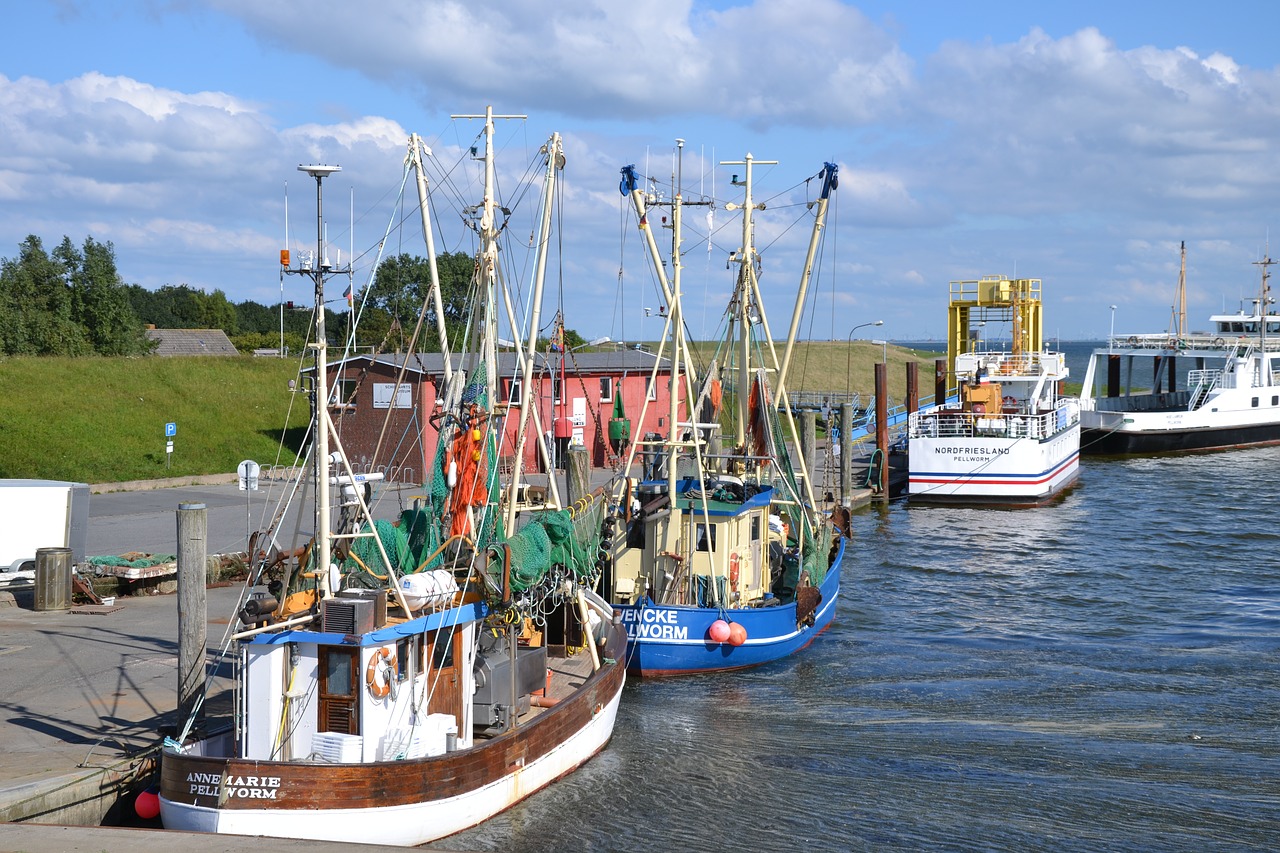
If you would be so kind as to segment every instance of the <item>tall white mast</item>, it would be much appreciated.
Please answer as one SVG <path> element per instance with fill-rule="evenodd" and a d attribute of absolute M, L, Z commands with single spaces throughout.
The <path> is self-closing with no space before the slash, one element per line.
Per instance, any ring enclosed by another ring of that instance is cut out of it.
<path fill-rule="evenodd" d="M 314 402 L 316 426 L 316 445 L 315 455 L 317 499 L 315 528 L 316 556 L 315 567 L 319 575 L 321 589 L 328 595 L 331 558 L 329 489 L 330 464 L 329 453 L 327 361 L 327 336 L 325 320 L 325 297 L 324 282 L 327 275 L 344 272 L 332 269 L 324 250 L 323 241 L 322 182 L 324 178 L 340 170 L 341 166 L 321 165 L 299 165 L 297 169 L 315 178 L 317 189 L 316 256 L 310 272 L 314 280 L 316 321 L 315 362 L 316 377 Z"/>

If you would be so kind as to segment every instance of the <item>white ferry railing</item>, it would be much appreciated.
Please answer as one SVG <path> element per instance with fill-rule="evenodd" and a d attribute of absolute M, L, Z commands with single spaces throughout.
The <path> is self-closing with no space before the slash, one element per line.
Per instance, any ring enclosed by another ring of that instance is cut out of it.
<path fill-rule="evenodd" d="M 1224 372 L 1220 369 L 1195 369 L 1187 372 L 1187 384 L 1189 388 L 1189 398 L 1187 410 L 1191 411 L 1199 407 L 1207 397 L 1209 393 L 1217 387 Z"/>
<path fill-rule="evenodd" d="M 1180 337 L 1162 333 L 1117 335 L 1108 339 L 1108 349 L 1179 351 L 1188 349 L 1193 350 L 1225 350 L 1242 346 L 1251 346 L 1255 348 L 1262 348 L 1261 336 L 1234 333 L 1212 334 L 1188 334 Z M 1268 334 L 1265 343 L 1265 349 L 1269 352 L 1280 351 L 1280 335 Z"/>
<path fill-rule="evenodd" d="M 916 412 L 911 415 L 908 425 L 908 438 L 972 438 L 977 437 L 1045 439 L 1070 428 L 1079 422 L 1079 407 L 1075 400 L 1063 400 L 1053 409 L 1038 414 L 1007 413 L 1003 412 L 979 413 L 943 409 Z"/>

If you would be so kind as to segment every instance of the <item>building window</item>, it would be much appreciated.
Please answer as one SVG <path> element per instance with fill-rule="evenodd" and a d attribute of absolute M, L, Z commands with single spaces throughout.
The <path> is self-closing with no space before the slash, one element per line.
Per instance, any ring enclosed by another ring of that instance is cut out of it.
<path fill-rule="evenodd" d="M 522 377 L 515 377 L 508 380 L 507 387 L 507 402 L 511 405 L 520 405 L 522 401 Z"/>
<path fill-rule="evenodd" d="M 561 381 L 559 375 L 552 374 L 551 378 L 552 382 L 552 394 L 553 402 L 557 403 L 561 402 Z"/>
<path fill-rule="evenodd" d="M 652 379 L 650 379 L 647 388 L 647 399 L 654 402 L 657 398 L 656 389 L 656 382 Z"/>
<path fill-rule="evenodd" d="M 336 379 L 331 398 L 333 408 L 355 408 L 356 403 L 355 399 L 357 380 L 353 379 Z"/>
<path fill-rule="evenodd" d="M 612 402 L 613 398 L 613 380 L 609 377 L 600 377 L 600 402 Z"/>

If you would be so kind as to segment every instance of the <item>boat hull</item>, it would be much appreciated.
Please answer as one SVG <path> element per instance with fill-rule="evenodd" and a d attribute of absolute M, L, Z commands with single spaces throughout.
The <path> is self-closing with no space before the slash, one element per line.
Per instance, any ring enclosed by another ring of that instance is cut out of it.
<path fill-rule="evenodd" d="M 829 626 L 834 616 L 840 588 L 840 572 L 846 540 L 841 536 L 833 561 L 819 589 L 820 597 L 811 625 L 798 625 L 797 603 L 765 607 L 720 609 L 694 606 L 642 604 L 612 606 L 620 614 L 628 633 L 626 666 L 629 674 L 645 677 L 659 677 L 733 670 L 757 666 L 781 659 L 809 645 L 815 637 Z M 740 647 L 709 640 L 710 624 L 721 618 L 741 624 L 747 630 L 747 639 Z"/>
<path fill-rule="evenodd" d="M 166 829 L 405 846 L 421 845 L 471 827 L 511 806 L 578 767 L 602 749 L 611 737 L 625 678 L 620 660 L 625 641 L 620 627 L 613 632 L 603 653 L 609 660 L 572 695 L 520 727 L 467 749 L 427 758 L 359 764 L 262 761 L 179 753 L 165 749 L 161 764 L 161 816 Z"/>
<path fill-rule="evenodd" d="M 970 437 L 962 438 L 911 438 L 909 445 L 909 497 L 912 502 L 965 503 L 996 503 L 1004 505 L 1032 505 L 1047 502 L 1078 480 L 1081 431 L 1078 423 L 1069 428 L 1044 440 Z"/>
<path fill-rule="evenodd" d="M 1267 423 L 1240 424 L 1229 426 L 1175 429 L 1157 428 L 1144 428 L 1139 424 L 1133 428 L 1117 427 L 1086 428 L 1082 434 L 1082 452 L 1092 455 L 1128 455 L 1217 450 L 1280 444 L 1280 421 Z"/>

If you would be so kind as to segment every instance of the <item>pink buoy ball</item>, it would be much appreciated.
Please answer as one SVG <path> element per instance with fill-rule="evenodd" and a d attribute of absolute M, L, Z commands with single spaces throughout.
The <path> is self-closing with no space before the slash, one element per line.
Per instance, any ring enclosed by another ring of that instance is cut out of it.
<path fill-rule="evenodd" d="M 708 632 L 709 638 L 716 643 L 723 643 L 731 638 L 731 629 L 729 623 L 722 619 L 716 619 L 710 626 Z"/>
<path fill-rule="evenodd" d="M 156 818 L 160 813 L 160 802 L 157 792 L 151 789 L 147 789 L 137 795 L 134 805 L 136 814 L 141 818 L 145 820 L 150 820 Z"/>
<path fill-rule="evenodd" d="M 748 634 L 745 628 L 739 623 L 734 622 L 730 627 L 729 632 L 728 641 L 731 646 L 737 647 L 742 645 L 747 639 Z"/>

